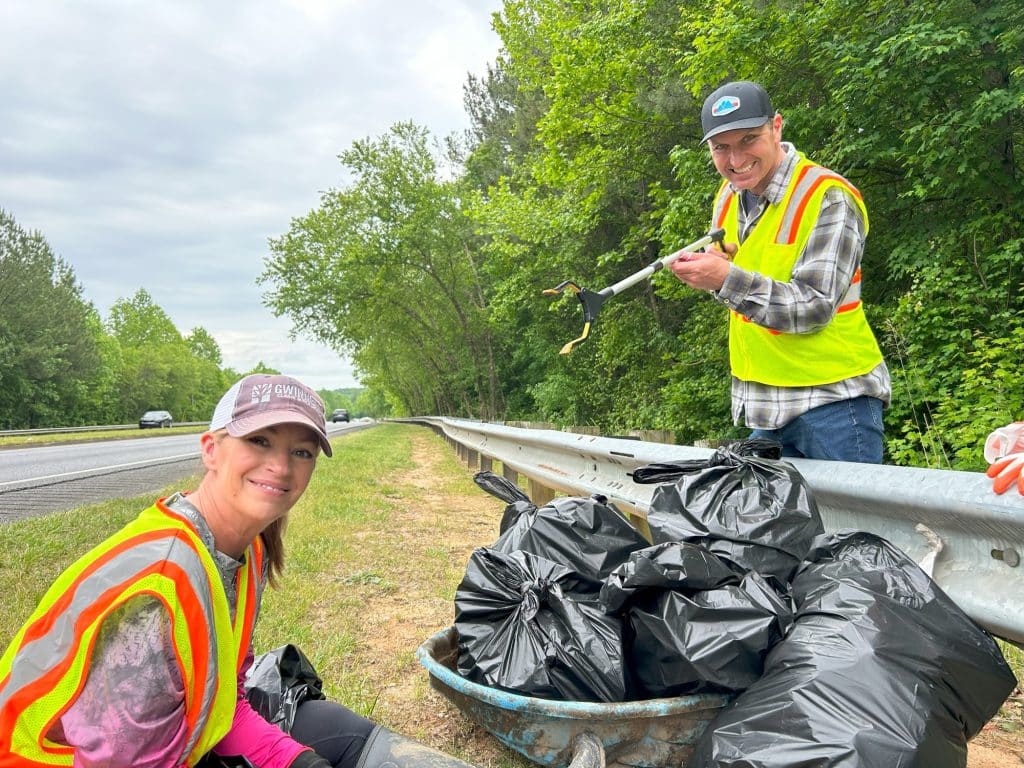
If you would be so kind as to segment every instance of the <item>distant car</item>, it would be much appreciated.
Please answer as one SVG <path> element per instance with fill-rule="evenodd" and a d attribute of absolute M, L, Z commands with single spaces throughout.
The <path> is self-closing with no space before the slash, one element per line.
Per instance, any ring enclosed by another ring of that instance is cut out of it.
<path fill-rule="evenodd" d="M 172 416 L 167 410 L 151 410 L 144 413 L 139 420 L 139 429 L 152 428 L 170 428 L 174 422 Z"/>
<path fill-rule="evenodd" d="M 350 421 L 349 412 L 345 409 L 335 409 L 332 413 L 330 419 L 333 424 L 340 421 L 348 422 Z"/>

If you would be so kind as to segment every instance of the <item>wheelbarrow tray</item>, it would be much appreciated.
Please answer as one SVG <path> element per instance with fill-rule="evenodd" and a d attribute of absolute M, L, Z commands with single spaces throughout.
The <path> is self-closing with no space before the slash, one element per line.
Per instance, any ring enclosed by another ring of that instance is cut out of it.
<path fill-rule="evenodd" d="M 429 673 L 430 685 L 448 699 L 465 715 L 488 731 L 503 743 L 535 763 L 556 768 L 599 768 L 605 764 L 657 768 L 686 766 L 697 739 L 714 716 L 733 699 L 726 694 L 706 694 L 616 703 L 599 703 L 553 700 L 519 695 L 469 681 L 457 673 L 458 635 L 455 627 L 451 626 L 434 634 L 417 649 L 417 658 Z M 593 755 L 594 749 L 604 754 Z"/>

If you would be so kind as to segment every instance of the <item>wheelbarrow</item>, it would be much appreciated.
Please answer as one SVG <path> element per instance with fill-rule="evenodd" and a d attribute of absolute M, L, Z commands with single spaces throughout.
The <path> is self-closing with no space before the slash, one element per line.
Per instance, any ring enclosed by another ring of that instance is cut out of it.
<path fill-rule="evenodd" d="M 551 700 L 519 695 L 469 681 L 457 673 L 458 637 L 456 628 L 452 626 L 435 634 L 417 648 L 417 658 L 429 673 L 431 686 L 449 700 L 465 715 L 488 731 L 504 744 L 537 764 L 554 768 L 603 768 L 607 765 L 641 768 L 681 768 L 689 761 L 697 739 L 714 716 L 733 699 L 726 694 L 705 694 L 617 703 L 599 703 Z"/>

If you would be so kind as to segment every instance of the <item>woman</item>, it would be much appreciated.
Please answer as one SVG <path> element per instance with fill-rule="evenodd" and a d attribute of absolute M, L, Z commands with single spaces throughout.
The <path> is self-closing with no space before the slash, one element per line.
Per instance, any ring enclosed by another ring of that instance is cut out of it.
<path fill-rule="evenodd" d="M 306 701 L 297 709 L 290 736 L 262 718 L 246 701 L 242 684 L 253 659 L 251 639 L 265 584 L 275 585 L 284 565 L 282 537 L 288 513 L 306 489 L 320 452 L 331 456 L 322 402 L 315 392 L 289 376 L 258 374 L 244 377 L 223 395 L 200 442 L 205 474 L 194 493 L 178 493 L 156 502 L 136 519 L 74 563 L 54 583 L 0 660 L 0 767 L 43 766 L 162 768 L 219 764 L 228 755 L 261 768 L 370 768 L 397 759 L 390 753 L 398 749 L 413 755 L 421 748 L 331 701 Z"/>

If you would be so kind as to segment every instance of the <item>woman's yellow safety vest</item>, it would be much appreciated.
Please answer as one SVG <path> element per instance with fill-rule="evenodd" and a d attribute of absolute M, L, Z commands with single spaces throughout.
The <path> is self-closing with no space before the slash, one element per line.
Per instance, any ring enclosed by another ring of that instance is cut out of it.
<path fill-rule="evenodd" d="M 73 702 L 89 674 L 90 655 L 104 619 L 129 599 L 146 594 L 162 603 L 170 619 L 171 637 L 185 691 L 186 745 L 179 763 L 192 767 L 231 729 L 237 698 L 237 677 L 248 651 L 262 591 L 263 546 L 259 537 L 246 552 L 246 565 L 238 570 L 237 601 L 234 623 L 222 579 L 211 554 L 190 521 L 164 505 L 161 499 L 133 521 L 71 565 L 54 583 L 0 659 L 0 768 L 48 768 L 73 765 L 73 748 L 47 738 L 48 733 Z"/>
<path fill-rule="evenodd" d="M 785 333 L 759 326 L 736 311 L 730 312 L 729 345 L 732 375 L 742 380 L 777 386 L 812 386 L 832 383 L 867 373 L 882 362 L 881 351 L 864 315 L 861 299 L 861 275 L 859 267 L 832 320 L 825 327 L 810 333 Z M 784 197 L 778 204 L 769 205 L 745 241 L 739 245 L 738 202 L 727 182 L 722 184 L 715 205 L 714 226 L 726 229 L 726 240 L 739 246 L 733 261 L 740 267 L 779 281 L 788 281 L 817 221 L 824 195 L 830 189 L 839 188 L 849 193 L 863 215 L 867 234 L 868 216 L 860 192 L 843 177 L 808 160 L 801 154 Z"/>

